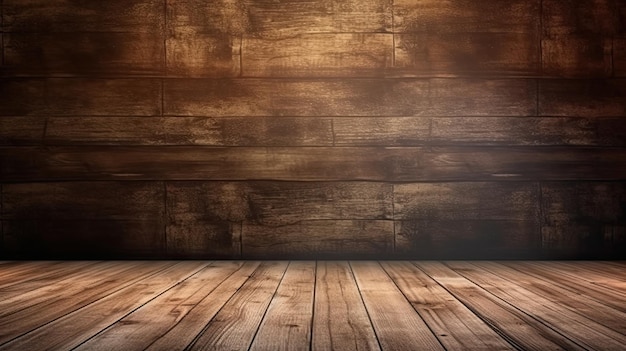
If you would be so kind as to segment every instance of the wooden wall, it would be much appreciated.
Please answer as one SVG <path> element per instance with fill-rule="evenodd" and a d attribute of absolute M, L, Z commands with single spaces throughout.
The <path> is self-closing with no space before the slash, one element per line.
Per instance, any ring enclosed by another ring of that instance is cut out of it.
<path fill-rule="evenodd" d="M 626 0 L 280 0 L 1 0 L 0 67 L 1 256 L 5 258 L 395 258 L 626 258 Z"/>

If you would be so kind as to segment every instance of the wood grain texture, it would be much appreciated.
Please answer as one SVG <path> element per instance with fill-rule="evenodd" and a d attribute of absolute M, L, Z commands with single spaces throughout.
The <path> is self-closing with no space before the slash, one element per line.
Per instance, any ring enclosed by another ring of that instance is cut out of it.
<path fill-rule="evenodd" d="M 54 33 L 7 33 L 3 34 L 4 46 L 4 63 L 2 74 L 12 76 L 87 76 L 92 77 L 112 75 L 159 75 L 163 73 L 164 51 L 163 34 L 155 31 L 134 33 L 120 32 Z"/>
<path fill-rule="evenodd" d="M 621 0 L 588 0 L 576 1 L 544 0 L 542 3 L 542 20 L 544 36 L 552 37 L 556 37 L 572 35 L 593 35 L 610 36 L 616 33 L 618 23 L 619 13 L 617 10 L 618 5 Z"/>
<path fill-rule="evenodd" d="M 349 265 L 347 262 L 319 261 L 317 265 L 315 292 L 315 306 L 312 324 L 312 350 L 380 350 L 380 347 Z"/>
<path fill-rule="evenodd" d="M 139 117 L 52 117 L 47 120 L 45 141 L 47 145 L 197 145 L 220 146 L 333 146 L 332 120 L 328 118 L 262 117 L 255 118 L 237 117 L 153 117 L 149 118 Z M 20 133 L 27 134 L 18 130 L 14 132 L 8 131 L 7 142 L 20 142 Z M 6 120 L 8 125 L 8 119 L 0 119 L 0 123 Z"/>
<path fill-rule="evenodd" d="M 542 239 L 545 250 L 561 257 L 574 257 L 578 255 L 592 257 L 608 257 L 616 255 L 623 255 L 626 250 L 626 228 L 624 224 L 626 193 L 622 183 L 587 182 L 589 183 L 545 183 L 541 184 L 542 192 Z"/>
<path fill-rule="evenodd" d="M 354 79 L 336 80 L 288 79 L 282 80 L 256 79 L 234 80 L 230 79 L 210 80 L 169 79 L 164 81 L 164 114 L 182 116 L 356 116 L 415 116 L 422 115 L 467 116 L 481 115 L 522 116 L 536 114 L 536 83 L 530 80 L 496 79 Z"/>
<path fill-rule="evenodd" d="M 247 77 L 362 77 L 382 76 L 393 64 L 393 35 L 378 33 L 351 33 L 327 34 L 303 34 L 292 37 L 275 39 L 257 38 L 244 38 L 242 46 L 242 76 Z"/>
<path fill-rule="evenodd" d="M 508 258 L 514 256 L 523 257 L 535 251 L 541 245 L 539 221 L 539 188 L 537 183 L 483 183 L 465 183 L 399 184 L 394 186 L 394 216 L 398 221 L 396 225 L 396 250 L 415 257 L 430 258 L 438 256 L 463 258 L 486 256 Z"/>
<path fill-rule="evenodd" d="M 46 125 L 46 119 L 38 117 L 0 117 L 0 145 L 39 145 L 42 143 Z"/>
<path fill-rule="evenodd" d="M 163 7 L 163 0 L 115 0 L 103 2 L 95 2 L 87 0 L 70 1 L 58 0 L 3 0 L 2 6 L 3 14 L 2 29 L 8 32 L 74 32 L 78 31 L 91 32 L 153 32 L 162 30 L 164 24 Z"/>
<path fill-rule="evenodd" d="M 107 115 L 130 116 L 146 116 L 159 115 L 161 111 L 161 81 L 156 79 L 100 79 L 78 78 L 73 79 L 51 78 L 47 79 L 41 78 L 5 79 L 0 86 L 0 95 L 4 96 L 0 104 L 0 116 L 51 115 L 70 116 L 74 115 L 89 116 Z"/>
<path fill-rule="evenodd" d="M 626 38 L 615 38 L 613 41 L 613 59 L 614 75 L 617 77 L 626 77 Z M 626 10 L 624 10 L 624 18 L 626 21 Z M 624 31 L 626 34 L 626 29 Z"/>
<path fill-rule="evenodd" d="M 264 225 L 243 223 L 242 230 L 242 256 L 249 258 L 273 259 L 277 258 L 288 259 L 316 258 L 325 259 L 337 259 L 348 256 L 357 258 L 392 257 L 394 249 L 394 222 L 389 220 L 319 220 L 315 221 L 303 221 L 293 224 L 283 225 L 276 227 Z"/>
<path fill-rule="evenodd" d="M 565 38 L 549 39 L 542 40 L 542 66 L 544 75 L 550 76 L 573 77 L 611 77 L 613 73 L 613 47 L 611 38 L 583 37 L 577 37 L 569 36 Z"/>
<path fill-rule="evenodd" d="M 626 113 L 626 80 L 622 79 L 611 79 L 567 80 L 550 79 L 539 81 L 539 115 L 546 116 L 570 116 L 593 117 L 611 116 L 620 117 Z"/>

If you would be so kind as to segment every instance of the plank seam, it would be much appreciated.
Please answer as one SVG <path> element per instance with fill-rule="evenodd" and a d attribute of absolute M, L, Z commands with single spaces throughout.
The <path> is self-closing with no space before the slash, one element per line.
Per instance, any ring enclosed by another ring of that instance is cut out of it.
<path fill-rule="evenodd" d="M 310 320 L 309 327 L 309 350 L 313 350 L 313 336 L 315 316 L 315 312 L 317 281 L 318 263 L 317 259 L 315 262 L 314 277 L 314 282 L 312 292 L 311 318 Z"/>
<path fill-rule="evenodd" d="M 163 237 L 163 243 L 164 247 L 161 251 L 165 253 L 165 257 L 170 255 L 169 249 L 168 238 L 168 231 L 167 231 L 169 224 L 169 219 L 167 195 L 167 181 L 163 181 L 163 201 L 164 205 L 163 218 L 163 230 L 164 228 Z"/>
<path fill-rule="evenodd" d="M 366 312 L 368 319 L 370 327 L 371 326 L 379 348 L 379 350 L 384 350 L 381 343 L 378 333 L 373 323 L 370 312 L 364 300 L 361 290 L 361 288 L 354 274 L 352 263 L 353 262 L 349 261 L 348 264 L 352 278 L 357 288 L 362 305 Z"/>

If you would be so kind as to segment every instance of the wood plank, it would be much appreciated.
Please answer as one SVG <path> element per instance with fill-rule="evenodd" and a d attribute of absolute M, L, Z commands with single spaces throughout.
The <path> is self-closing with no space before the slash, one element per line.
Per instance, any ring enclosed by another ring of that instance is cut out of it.
<path fill-rule="evenodd" d="M 613 43 L 613 63 L 614 75 L 617 77 L 626 77 L 626 38 L 614 38 Z M 624 10 L 624 18 L 626 21 L 626 10 Z M 626 29 L 624 31 L 626 34 Z M 626 9 L 626 6 L 623 7 Z"/>
<path fill-rule="evenodd" d="M 305 258 L 318 259 L 339 259 L 347 256 L 355 258 L 370 258 L 391 257 L 394 250 L 394 222 L 389 220 L 312 220 L 277 226 L 262 225 L 244 222 L 242 229 L 242 256 L 246 258 L 283 259 L 301 259 Z"/>
<path fill-rule="evenodd" d="M 87 0 L 72 1 L 58 0 L 3 0 L 3 30 L 9 32 L 74 32 L 78 31 L 93 32 L 153 32 L 162 30 L 164 24 L 163 5 L 163 0 L 114 0 L 103 2 L 95 2 Z"/>
<path fill-rule="evenodd" d="M 517 348 L 527 350 L 585 350 L 584 348 L 556 332 L 551 328 L 539 322 L 531 316 L 527 315 L 508 303 L 496 297 L 439 262 L 420 261 L 413 263 L 453 295 L 500 335 Z"/>
<path fill-rule="evenodd" d="M 28 183 L 4 184 L 3 189 L 3 204 L 2 209 L 5 251 L 7 255 L 17 256 L 26 255 L 30 257 L 73 258 L 93 259 L 97 257 L 121 257 L 127 254 L 146 257 L 163 254 L 164 238 L 165 195 L 163 182 L 72 182 L 70 183 Z"/>
<path fill-rule="evenodd" d="M 167 74 L 175 76 L 214 77 L 234 77 L 240 75 L 241 67 L 241 37 L 248 29 L 249 24 L 242 1 L 224 1 L 175 0 L 166 2 L 167 31 L 165 44 L 167 49 L 166 58 Z"/>
<path fill-rule="evenodd" d="M 613 54 L 612 39 L 608 38 L 586 37 L 578 37 L 568 36 L 564 38 L 546 39 L 541 40 L 542 50 L 542 67 L 544 75 L 566 77 L 610 77 L 613 73 Z"/>
<path fill-rule="evenodd" d="M 191 344 L 196 336 L 201 333 L 206 324 L 211 320 L 248 279 L 259 266 L 260 262 L 247 261 L 242 264 L 240 268 L 231 275 L 194 306 L 183 316 L 177 319 L 175 324 L 171 328 L 164 332 L 151 344 L 145 350 L 181 350 Z"/>
<path fill-rule="evenodd" d="M 188 261 L 179 263 L 155 275 L 150 276 L 138 282 L 125 287 L 73 313 L 67 315 L 0 346 L 0 350 L 13 350 L 18 349 L 41 350 L 53 348 L 58 349 L 71 349 L 81 344 L 105 328 L 139 307 L 152 300 L 159 295 L 188 278 L 204 267 L 208 263 L 192 262 Z"/>
<path fill-rule="evenodd" d="M 534 33 L 539 29 L 540 11 L 540 0 L 525 1 L 523 0 L 479 2 L 468 0 L 455 0 L 443 2 L 435 0 L 425 0 L 417 2 L 412 0 L 395 0 L 393 9 L 394 19 L 394 32 L 401 32 L 461 33 L 465 32 L 494 33 Z"/>
<path fill-rule="evenodd" d="M 316 279 L 316 262 L 308 261 L 296 261 L 290 263 L 278 288 L 260 324 L 249 350 L 309 350 L 311 341 L 314 295 Z"/>
<path fill-rule="evenodd" d="M 70 116 L 74 115 L 87 116 L 107 115 L 130 116 L 149 116 L 161 114 L 161 81 L 156 79 L 122 79 L 50 78 L 46 79 L 40 78 L 5 79 L 0 87 L 0 94 L 3 98 L 0 108 L 0 116 L 47 115 Z"/>
<path fill-rule="evenodd" d="M 350 262 L 357 283 L 381 347 L 384 350 L 407 350 L 419 345 L 422 350 L 445 350 L 433 333 L 425 323 L 420 315 L 415 311 L 390 278 L 377 262 L 362 261 Z"/>
<path fill-rule="evenodd" d="M 471 32 L 462 31 L 449 33 L 444 31 L 440 32 L 428 29 L 419 32 L 409 33 L 401 33 L 394 35 L 395 60 L 394 61 L 395 73 L 404 76 L 448 76 L 452 77 L 477 75 L 510 76 L 522 76 L 537 75 L 540 70 L 540 48 L 538 42 L 538 29 L 531 32 Z M 410 32 L 413 28 L 407 28 Z"/>
<path fill-rule="evenodd" d="M 248 349 L 251 344 L 268 306 L 273 298 L 287 268 L 288 263 L 283 261 L 263 262 L 259 268 L 255 271 L 245 283 L 222 308 L 219 312 L 202 331 L 189 347 L 190 350 L 221 350 L 225 349 L 236 350 Z"/>
<path fill-rule="evenodd" d="M 257 117 L 253 118 L 241 117 L 154 117 L 150 118 L 138 117 L 50 117 L 47 124 L 45 140 L 46 145 L 197 145 L 220 146 L 329 146 L 333 145 L 332 120 L 328 118 L 306 117 Z M 10 132 L 10 141 L 19 138 L 11 135 L 18 132 Z M 8 119 L 0 119 L 0 123 Z"/>
<path fill-rule="evenodd" d="M 244 38 L 242 45 L 242 76 L 247 77 L 371 77 L 382 76 L 393 64 L 393 35 L 378 33 L 343 33 L 329 34 L 322 33 L 318 34 L 304 34 L 282 38 Z"/>
<path fill-rule="evenodd" d="M 601 79 L 581 80 L 563 79 L 547 79 L 539 81 L 539 114 L 543 116 L 569 116 L 592 117 L 618 117 L 623 116 L 626 112 L 626 79 L 620 79 L 605 80 Z"/>
<path fill-rule="evenodd" d="M 615 34 L 618 24 L 618 13 L 617 8 L 619 1 L 607 0 L 588 0 L 576 1 L 542 0 L 542 14 L 541 14 L 544 36 L 553 37 L 561 37 L 571 35 L 591 35 L 610 36 Z"/>
<path fill-rule="evenodd" d="M 0 350 L 13 342 L 20 343 L 20 337 L 30 338 L 29 333 L 37 334 L 40 330 L 44 330 L 51 324 L 56 324 L 72 316 L 80 316 L 74 318 L 86 318 L 81 314 L 102 299 L 130 287 L 144 279 L 158 274 L 173 264 L 164 262 L 154 262 L 122 263 L 113 261 L 104 263 L 85 269 L 85 272 L 74 279 L 68 279 L 34 291 L 26 292 L 21 296 L 10 298 L 3 302 L 6 313 L 1 320 L 2 327 L 0 337 Z M 74 332 L 82 332 L 83 323 L 73 325 Z"/>
<path fill-rule="evenodd" d="M 192 276 L 121 319 L 79 346 L 76 350 L 143 350 L 179 323 L 181 319 L 186 317 L 195 307 L 236 271 L 242 268 L 243 262 L 222 261 L 210 264 Z"/>
<path fill-rule="evenodd" d="M 0 277 L 0 288 L 4 292 L 6 287 L 14 285 L 27 283 L 31 280 L 37 280 L 42 278 L 53 272 L 60 272 L 61 275 L 69 267 L 62 265 L 60 261 L 46 261 L 40 260 L 38 261 L 8 261 L 3 263 L 1 268 L 2 274 Z M 80 268 L 84 265 L 84 262 L 77 262 Z"/>
<path fill-rule="evenodd" d="M 315 306 L 312 325 L 312 350 L 316 351 L 323 350 L 381 350 L 378 342 L 350 267 L 347 262 L 327 261 L 318 261 L 317 266 L 315 292 Z"/>
<path fill-rule="evenodd" d="M 626 294 L 624 288 L 626 285 L 623 272 L 621 276 L 614 277 L 603 275 L 580 268 L 580 265 L 568 265 L 566 261 L 557 261 L 552 263 L 555 268 L 567 275 L 571 277 L 585 280 L 595 285 L 612 290 L 618 293 L 618 300 L 626 301 Z"/>
<path fill-rule="evenodd" d="M 381 262 L 382 266 L 415 309 L 425 321 L 446 350 L 478 350 L 483 349 L 514 350 L 515 348 L 493 330 L 483 321 L 435 281 L 420 270 L 408 262 L 390 261 Z"/>
<path fill-rule="evenodd" d="M 421 116 L 428 115 L 451 116 L 475 116 L 488 115 L 511 116 L 528 116 L 536 113 L 536 84 L 533 80 L 519 79 L 345 79 L 341 80 L 325 79 L 247 79 L 243 80 L 223 79 L 216 80 L 198 79 L 169 79 L 164 81 L 164 114 L 172 116 L 399 116 Z"/>
<path fill-rule="evenodd" d="M 464 183 L 451 183 L 426 184 L 420 183 L 398 184 L 394 186 L 394 218 L 400 221 L 396 223 L 396 252 L 422 258 L 447 257 L 461 258 L 478 257 L 522 257 L 535 254 L 540 245 L 539 208 L 539 189 L 537 183 L 512 183 L 480 182 Z"/>
<path fill-rule="evenodd" d="M 164 53 L 164 45 L 162 33 L 155 31 L 134 33 L 123 32 L 23 33 L 5 33 L 3 37 L 4 43 L 4 66 L 1 74 L 12 76 L 73 76 L 140 75 L 159 75 L 163 73 Z"/>
<path fill-rule="evenodd" d="M 497 263 L 487 262 L 472 261 L 472 264 L 482 270 L 487 270 L 505 279 L 509 280 L 514 279 L 514 283 L 518 284 L 528 291 L 539 295 L 562 307 L 578 313 L 591 319 L 619 333 L 626 335 L 626 327 L 623 322 L 626 318 L 626 314 L 582 295 L 575 294 L 560 285 L 555 281 L 547 279 L 543 280 L 537 278 L 524 272 L 523 268 L 516 267 L 514 262 L 508 267 Z M 577 262 L 574 266 L 578 267 L 582 266 L 581 262 Z"/>
<path fill-rule="evenodd" d="M 0 117 L 0 145 L 40 145 L 43 143 L 44 133 L 47 119 L 38 117 L 15 117 Z"/>
<path fill-rule="evenodd" d="M 542 229 L 542 246 L 551 257 L 601 257 L 622 256 L 626 251 L 626 227 L 623 220 L 625 214 L 624 203 L 626 196 L 626 188 L 620 183 L 589 182 L 557 183 L 550 182 L 541 184 Z"/>
<path fill-rule="evenodd" d="M 562 304 L 553 302 L 541 295 L 530 292 L 522 286 L 484 270 L 477 270 L 469 263 L 454 261 L 447 264 L 454 270 L 469 279 L 496 296 L 512 304 L 527 314 L 531 315 L 542 323 L 549 325 L 557 331 L 570 339 L 574 342 L 588 349 L 601 350 L 620 350 L 626 342 L 626 336 L 608 328 L 585 316 L 575 311 L 562 308 Z"/>
<path fill-rule="evenodd" d="M 257 0 L 253 1 L 245 1 L 245 9 L 249 25 L 249 34 L 253 36 L 274 37 L 288 37 L 300 34 L 309 33 L 384 33 L 392 31 L 392 2 L 388 0 L 370 0 L 362 1 L 356 0 L 340 1 L 336 0 L 326 1 L 307 1 L 289 0 L 278 2 L 267 0 Z"/>
<path fill-rule="evenodd" d="M 594 118 L 576 117 L 366 117 L 337 117 L 332 120 L 336 146 L 410 146 L 433 145 L 439 146 L 452 145 L 491 145 L 512 146 L 517 145 L 574 146 L 624 146 L 626 142 L 623 137 L 626 132 L 626 127 L 621 117 Z"/>
<path fill-rule="evenodd" d="M 4 165 L 0 172 L 0 179 L 4 181 L 105 180 L 262 180 L 318 181 L 340 180 L 401 181 L 466 181 L 495 180 L 502 181 L 541 180 L 618 180 L 626 178 L 626 151 L 618 148 L 599 148 L 519 147 L 346 147 L 254 148 L 242 147 L 230 148 L 170 146 L 122 147 L 93 146 L 51 147 L 42 148 L 26 147 L 12 148 L 0 147 L 0 159 Z M 564 167 L 554 167 L 555 163 Z"/>

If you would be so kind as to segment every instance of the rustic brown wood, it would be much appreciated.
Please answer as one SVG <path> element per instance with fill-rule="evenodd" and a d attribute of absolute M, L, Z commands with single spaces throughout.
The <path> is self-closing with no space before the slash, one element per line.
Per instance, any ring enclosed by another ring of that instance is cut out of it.
<path fill-rule="evenodd" d="M 540 247 L 539 206 L 539 188 L 537 183 L 529 183 L 474 182 L 470 183 L 420 183 L 394 185 L 394 218 L 398 220 L 396 224 L 396 251 L 414 255 L 419 258 L 432 258 L 438 256 L 464 258 L 487 256 L 492 257 L 500 255 L 504 258 L 528 256 Z"/>
<path fill-rule="evenodd" d="M 303 221 L 276 227 L 244 222 L 242 228 L 242 256 L 249 258 L 263 258 L 267 259 L 284 258 L 300 259 L 305 258 L 340 258 L 348 256 L 357 258 L 391 257 L 394 250 L 394 222 L 387 220 L 315 220 L 313 221 Z"/>
<path fill-rule="evenodd" d="M 308 261 L 291 262 L 260 324 L 249 350 L 309 350 L 311 339 L 311 327 L 312 321 L 316 271 L 316 263 Z"/>
<path fill-rule="evenodd" d="M 377 262 L 357 261 L 350 264 L 365 305 L 378 338 L 382 350 L 405 350 L 419 345 L 422 350 L 445 350 L 417 312 L 411 306 L 381 266 Z"/>
<path fill-rule="evenodd" d="M 287 269 L 288 262 L 264 262 L 250 277 L 246 282 L 225 305 L 190 346 L 190 350 L 200 350 L 209 348 L 218 349 L 248 349 L 252 343 L 259 325 L 271 301 L 276 295 L 276 291 Z"/>
<path fill-rule="evenodd" d="M 364 77 L 380 76 L 393 65 L 393 35 L 378 33 L 348 33 L 330 34 L 320 33 L 318 34 L 305 34 L 276 39 L 256 38 L 244 38 L 242 45 L 242 76 L 247 77 Z"/>
<path fill-rule="evenodd" d="M 539 114 L 546 116 L 566 116 L 597 117 L 612 116 L 619 117 L 626 114 L 626 80 L 622 79 L 617 79 L 607 80 L 601 79 L 579 80 L 570 80 L 547 79 L 539 81 Z"/>
<path fill-rule="evenodd" d="M 78 31 L 91 32 L 155 32 L 162 29 L 164 21 L 162 0 L 113 0 L 104 2 L 51 0 L 2 0 L 3 29 L 8 32 L 74 32 Z"/>
<path fill-rule="evenodd" d="M 617 293 L 618 301 L 626 299 L 626 294 L 623 288 L 625 283 L 622 276 L 616 277 L 610 277 L 601 273 L 593 272 L 571 265 L 567 264 L 565 260 L 561 262 L 554 262 L 553 265 L 561 271 L 563 276 L 568 276 L 574 279 L 582 279 L 597 286 L 611 290 L 616 293 Z"/>
<path fill-rule="evenodd" d="M 390 181 L 447 181 L 488 180 L 507 181 L 530 180 L 623 180 L 626 173 L 626 150 L 621 149 L 524 147 L 520 148 L 484 147 L 396 147 L 392 148 L 372 147 L 257 148 L 169 147 L 95 147 L 0 148 L 0 158 L 5 166 L 0 171 L 0 178 L 4 181 L 101 180 L 292 180 L 305 181 L 355 180 Z"/>
<path fill-rule="evenodd" d="M 0 145 L 42 145 L 46 123 L 46 118 L 34 117 L 0 117 Z"/>
<path fill-rule="evenodd" d="M 622 0 L 588 0 L 576 1 L 542 0 L 542 23 L 544 36 L 555 37 L 560 37 L 570 35 L 599 35 L 610 36 L 616 32 L 618 21 L 618 17 L 617 4 Z"/>
<path fill-rule="evenodd" d="M 47 145 L 197 145 L 224 146 L 329 146 L 333 145 L 332 120 L 328 118 L 260 117 L 256 118 L 236 117 L 154 117 L 150 118 L 138 117 L 50 117 L 47 122 L 45 141 Z M 20 143 L 20 136 L 27 133 L 19 131 L 8 131 L 7 142 Z M 1 126 L 8 119 L 0 119 Z"/>
<path fill-rule="evenodd" d="M 0 93 L 3 97 L 0 107 L 0 116 L 51 115 L 71 116 L 76 115 L 90 115 L 149 116 L 161 114 L 161 81 L 156 79 L 94 79 L 80 78 L 68 79 L 56 78 L 42 79 L 38 78 L 22 79 L 13 78 L 4 80 L 0 86 Z"/>
<path fill-rule="evenodd" d="M 612 54 L 613 48 L 611 38 L 581 37 L 573 37 L 569 36 L 565 38 L 547 39 L 542 40 L 542 62 L 543 74 L 551 76 L 562 76 L 569 77 L 583 76 L 592 77 L 610 77 L 613 73 L 613 58 Z"/>
<path fill-rule="evenodd" d="M 321 350 L 381 350 L 349 265 L 345 262 L 329 261 L 319 261 L 317 265 L 315 291 L 315 306 L 312 324 L 312 342 L 311 349 L 316 351 Z"/>
<path fill-rule="evenodd" d="M 76 350 L 135 350 L 144 349 L 173 327 L 204 299 L 227 278 L 240 268 L 243 263 L 230 261 L 222 261 L 208 265 L 192 276 L 152 300 L 110 326 L 102 332 L 80 345 Z"/>
<path fill-rule="evenodd" d="M 361 1 L 357 0 L 339 1 L 335 0 L 329 1 L 317 1 L 305 2 L 294 0 L 290 0 L 279 2 L 268 0 L 256 0 L 254 1 L 245 1 L 245 9 L 249 27 L 249 35 L 253 36 L 276 37 L 287 37 L 305 33 L 376 33 L 392 31 L 392 2 L 388 0 L 373 0 Z"/>
<path fill-rule="evenodd" d="M 538 294 L 533 293 L 516 283 L 511 282 L 515 280 L 515 274 L 505 279 L 484 270 L 476 270 L 469 264 L 461 262 L 448 262 L 453 269 L 504 301 L 514 305 L 525 313 L 530 314 L 540 322 L 549 326 L 577 344 L 589 349 L 620 349 L 626 341 L 626 335 L 616 332 L 575 311 L 563 308 L 561 304 L 555 303 Z"/>
<path fill-rule="evenodd" d="M 606 257 L 626 253 L 626 227 L 623 222 L 624 216 L 624 199 L 626 195 L 626 191 L 622 183 L 587 182 L 589 183 L 545 183 L 541 184 L 542 202 L 542 247 L 551 254 L 563 257 L 578 257 L 585 255 L 592 257 Z"/>
<path fill-rule="evenodd" d="M 536 84 L 533 80 L 503 79 L 349 79 L 340 80 L 284 79 L 279 80 L 263 79 L 249 79 L 239 80 L 227 79 L 211 80 L 169 79 L 164 81 L 164 114 L 179 116 L 274 116 L 282 115 L 293 116 L 415 116 L 419 115 L 472 116 L 477 115 L 524 116 L 536 113 Z"/>
<path fill-rule="evenodd" d="M 414 266 L 407 262 L 390 261 L 381 263 L 383 267 L 412 305 L 428 325 L 443 346 L 448 350 L 490 349 L 507 350 L 515 350 L 512 346 L 503 340 L 495 331 L 491 329 L 469 309 L 436 282 Z"/>
<path fill-rule="evenodd" d="M 617 77 L 626 77 L 626 38 L 615 38 L 613 41 L 613 61 L 614 75 Z M 624 10 L 624 19 L 626 19 L 626 10 Z M 626 34 L 626 29 L 624 31 Z M 626 6 L 623 7 L 626 8 Z M 626 27 L 626 25 L 623 26 Z"/>

